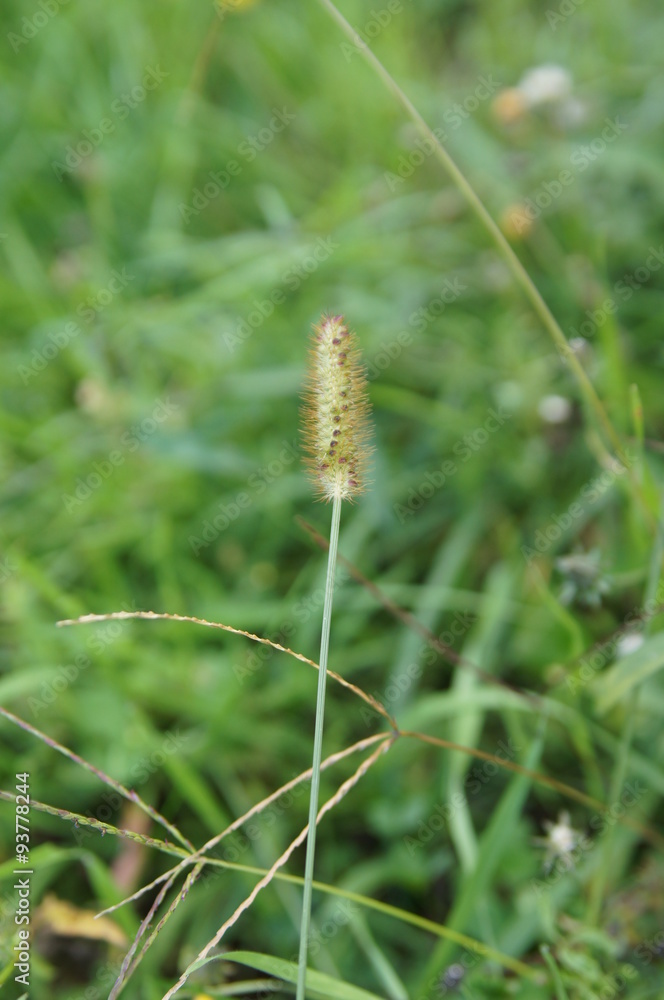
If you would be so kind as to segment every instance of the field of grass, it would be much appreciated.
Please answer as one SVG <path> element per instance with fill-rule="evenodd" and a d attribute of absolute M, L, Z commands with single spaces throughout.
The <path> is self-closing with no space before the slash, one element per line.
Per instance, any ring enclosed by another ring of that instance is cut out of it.
<path fill-rule="evenodd" d="M 174 831 L 198 848 L 310 765 L 317 675 L 309 664 L 246 637 L 182 622 L 118 620 L 57 629 L 55 622 L 92 613 L 153 610 L 224 623 L 317 659 L 327 553 L 307 525 L 327 538 L 331 509 L 314 501 L 300 459 L 299 406 L 310 329 L 324 311 L 343 314 L 358 336 L 368 368 L 375 434 L 370 490 L 343 511 L 329 667 L 381 703 L 399 726 L 386 750 L 319 824 L 311 963 L 311 997 L 362 999 L 654 1000 L 664 995 L 664 838 L 664 687 L 663 384 L 664 28 L 658 3 L 513 0 L 345 0 L 340 10 L 361 37 L 352 42 L 325 0 L 220 0 L 220 4 L 6 0 L 0 15 L 0 293 L 3 306 L 0 421 L 1 787 L 11 794 L 0 806 L 0 984 L 8 998 L 24 993 L 14 965 L 21 927 L 30 929 L 29 1000 L 99 1000 L 107 996 L 158 888 L 95 922 L 91 918 L 172 868 L 182 851 Z M 160 1000 L 307 823 L 306 783 L 220 843 L 127 982 L 122 997 Z M 224 953 L 249 952 L 289 960 L 297 956 L 304 856 L 301 846 L 212 951 L 220 957 L 193 972 L 178 997 L 292 995 L 292 988 L 265 959 L 228 960 Z M 329 678 L 324 756 L 391 728 L 364 700 Z M 15 775 L 29 774 L 30 924 L 17 925 Z M 457 180 L 362 49 L 367 42 L 459 167 Z M 378 742 L 324 771 L 321 802 L 353 775 Z M 167 891 L 148 934 L 178 896 L 185 872 Z M 470 203 L 476 196 L 500 228 L 492 229 Z M 137 832 L 138 843 L 101 828 L 100 823 Z M 151 816 L 109 783 L 135 790 Z M 96 770 L 57 751 L 55 740 Z"/>

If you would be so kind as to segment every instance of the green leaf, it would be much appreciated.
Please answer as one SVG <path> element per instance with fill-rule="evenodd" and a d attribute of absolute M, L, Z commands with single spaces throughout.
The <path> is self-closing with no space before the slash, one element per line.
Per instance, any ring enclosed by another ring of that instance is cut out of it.
<path fill-rule="evenodd" d="M 496 870 L 509 845 L 531 787 L 532 780 L 527 775 L 517 774 L 511 779 L 494 810 L 490 821 L 480 839 L 476 868 L 465 878 L 455 896 L 455 901 L 447 918 L 447 925 L 451 930 L 464 931 L 473 913 L 488 896 Z M 448 938 L 435 948 L 420 981 L 419 994 L 426 993 L 430 982 L 438 977 L 445 966 L 452 962 L 456 945 Z M 539 733 L 528 749 L 522 764 L 531 769 L 536 769 L 544 743 L 544 727 L 542 722 Z"/>
<path fill-rule="evenodd" d="M 383 1000 L 378 995 L 363 989 L 359 988 L 320 972 L 308 968 L 307 973 L 307 995 L 338 1000 Z M 220 958 L 254 968 L 290 983 L 297 983 L 297 964 L 265 954 L 243 951 L 224 953 Z"/>

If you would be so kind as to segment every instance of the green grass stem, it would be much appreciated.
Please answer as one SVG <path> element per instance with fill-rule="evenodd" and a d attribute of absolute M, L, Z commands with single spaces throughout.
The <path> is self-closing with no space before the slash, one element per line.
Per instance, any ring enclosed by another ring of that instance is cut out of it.
<path fill-rule="evenodd" d="M 297 983 L 296 1000 L 304 1000 L 306 984 L 306 971 L 310 922 L 316 835 L 316 823 L 319 795 L 327 667 L 334 586 L 342 498 L 335 496 L 333 504 L 324 604 L 319 666 L 311 785 L 308 830 L 306 846 L 305 874 Z"/>

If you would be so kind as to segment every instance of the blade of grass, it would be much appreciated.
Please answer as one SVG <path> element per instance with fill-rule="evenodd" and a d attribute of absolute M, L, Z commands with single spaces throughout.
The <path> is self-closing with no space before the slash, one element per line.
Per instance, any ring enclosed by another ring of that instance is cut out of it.
<path fill-rule="evenodd" d="M 471 915 L 488 893 L 493 875 L 512 837 L 515 824 L 521 813 L 530 788 L 531 779 L 526 775 L 520 774 L 512 780 L 503 794 L 480 841 L 478 858 L 475 867 L 462 884 L 457 894 L 447 921 L 449 926 L 456 930 L 463 931 Z M 421 978 L 418 995 L 424 995 L 429 988 L 432 981 L 436 981 L 443 968 L 452 961 L 455 946 L 448 941 L 440 944 L 434 951 Z M 542 724 L 538 735 L 529 748 L 526 759 L 528 771 L 539 759 L 544 743 L 544 725 Z"/>
<path fill-rule="evenodd" d="M 468 641 L 471 659 L 481 662 L 489 667 L 494 664 L 506 614 L 506 605 L 511 599 L 515 582 L 515 574 L 503 563 L 493 568 L 488 578 L 485 590 L 487 598 L 481 619 L 475 625 Z M 463 780 L 471 759 L 467 754 L 449 754 L 446 759 L 447 785 L 444 794 L 447 801 L 460 800 L 461 806 L 454 810 L 449 822 L 449 832 L 463 870 L 471 870 L 476 863 L 477 841 L 467 798 L 463 793 Z M 451 738 L 456 742 L 473 748 L 479 740 L 484 720 L 484 713 L 478 705 L 474 710 L 459 713 L 451 721 L 448 728 Z M 476 677 L 466 672 L 458 671 L 453 680 L 452 691 L 472 697 L 479 685 Z"/>
<path fill-rule="evenodd" d="M 384 1000 L 376 994 L 336 979 L 312 969 L 308 969 L 307 974 L 309 982 L 308 995 L 326 1000 Z M 238 951 L 206 959 L 199 967 L 211 961 L 217 961 L 222 958 L 227 961 L 233 961 L 259 970 L 289 983 L 297 983 L 297 967 L 294 963 L 276 957 L 254 952 Z"/>
<path fill-rule="evenodd" d="M 407 990 L 393 966 L 375 940 L 364 916 L 356 913 L 351 917 L 351 930 L 360 948 L 364 952 L 378 979 L 382 982 L 386 992 L 391 1000 L 409 1000 Z"/>
<path fill-rule="evenodd" d="M 163 827 L 177 840 L 193 852 L 194 846 L 180 831 L 151 806 L 144 802 L 136 792 L 126 788 L 99 769 L 53 739 L 6 709 L 0 705 L 0 714 L 9 721 L 23 729 L 94 775 L 129 801 L 134 803 L 144 812 Z"/>
<path fill-rule="evenodd" d="M 172 756 L 165 761 L 164 768 L 172 787 L 178 791 L 183 801 L 210 831 L 215 831 L 226 826 L 230 820 L 226 810 L 221 806 L 205 775 L 201 774 L 197 768 L 191 765 L 189 761 L 179 756 Z"/>
<path fill-rule="evenodd" d="M 540 952 L 551 974 L 551 979 L 555 990 L 556 1000 L 569 1000 L 567 992 L 564 986 L 560 972 L 554 958 L 548 945 L 541 945 Z"/>
<path fill-rule="evenodd" d="M 89 614 L 76 619 L 59 620 L 56 624 L 60 627 L 109 620 L 143 619 L 148 620 L 164 620 L 191 623 L 228 632 L 232 634 L 239 635 L 287 654 L 317 670 L 319 665 L 307 657 L 273 641 L 243 630 L 221 623 L 212 622 L 194 617 L 168 613 L 158 613 L 150 611 L 125 612 L 125 611 L 102 614 Z M 381 715 L 395 728 L 396 724 L 383 705 L 373 697 L 342 677 L 334 671 L 328 670 L 327 675 L 362 699 Z"/>
<path fill-rule="evenodd" d="M 103 836 L 108 833 L 133 841 L 147 847 L 152 847 L 165 853 L 179 857 L 189 857 L 188 853 L 181 848 L 167 842 L 125 829 L 116 827 L 111 824 L 64 809 L 30 798 L 30 806 L 37 810 L 60 818 L 78 825 L 90 827 L 97 830 Z M 16 798 L 15 793 L 0 789 L 0 799 L 14 803 Z"/>

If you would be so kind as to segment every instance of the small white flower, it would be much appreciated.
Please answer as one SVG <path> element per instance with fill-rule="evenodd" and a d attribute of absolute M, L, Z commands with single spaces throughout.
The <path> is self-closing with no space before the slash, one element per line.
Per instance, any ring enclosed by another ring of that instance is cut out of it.
<path fill-rule="evenodd" d="M 566 422 L 572 414 L 572 404 L 568 398 L 553 394 L 542 398 L 538 405 L 538 414 L 546 423 L 553 424 L 561 424 Z"/>
<path fill-rule="evenodd" d="M 555 64 L 546 64 L 528 70 L 523 76 L 518 84 L 518 88 L 529 107 L 535 107 L 539 105 L 561 103 L 570 98 L 572 91 L 572 79 L 570 74 L 565 68 Z"/>
<path fill-rule="evenodd" d="M 535 838 L 535 842 L 546 848 L 546 854 L 544 862 L 545 872 L 550 872 L 556 862 L 560 860 L 571 868 L 577 859 L 573 859 L 573 853 L 583 840 L 583 834 L 571 827 L 569 812 L 563 811 L 559 813 L 557 822 L 553 823 L 547 820 L 542 824 L 547 832 L 547 836 L 543 838 Z"/>
<path fill-rule="evenodd" d="M 577 841 L 577 833 L 568 825 L 570 817 L 566 816 L 564 820 L 560 817 L 558 822 L 549 827 L 548 837 L 551 850 L 558 855 L 563 854 L 569 854 L 573 849 Z"/>
<path fill-rule="evenodd" d="M 638 632 L 630 632 L 621 637 L 616 646 L 617 658 L 625 657 L 638 649 L 643 645 L 644 639 L 643 635 Z"/>

